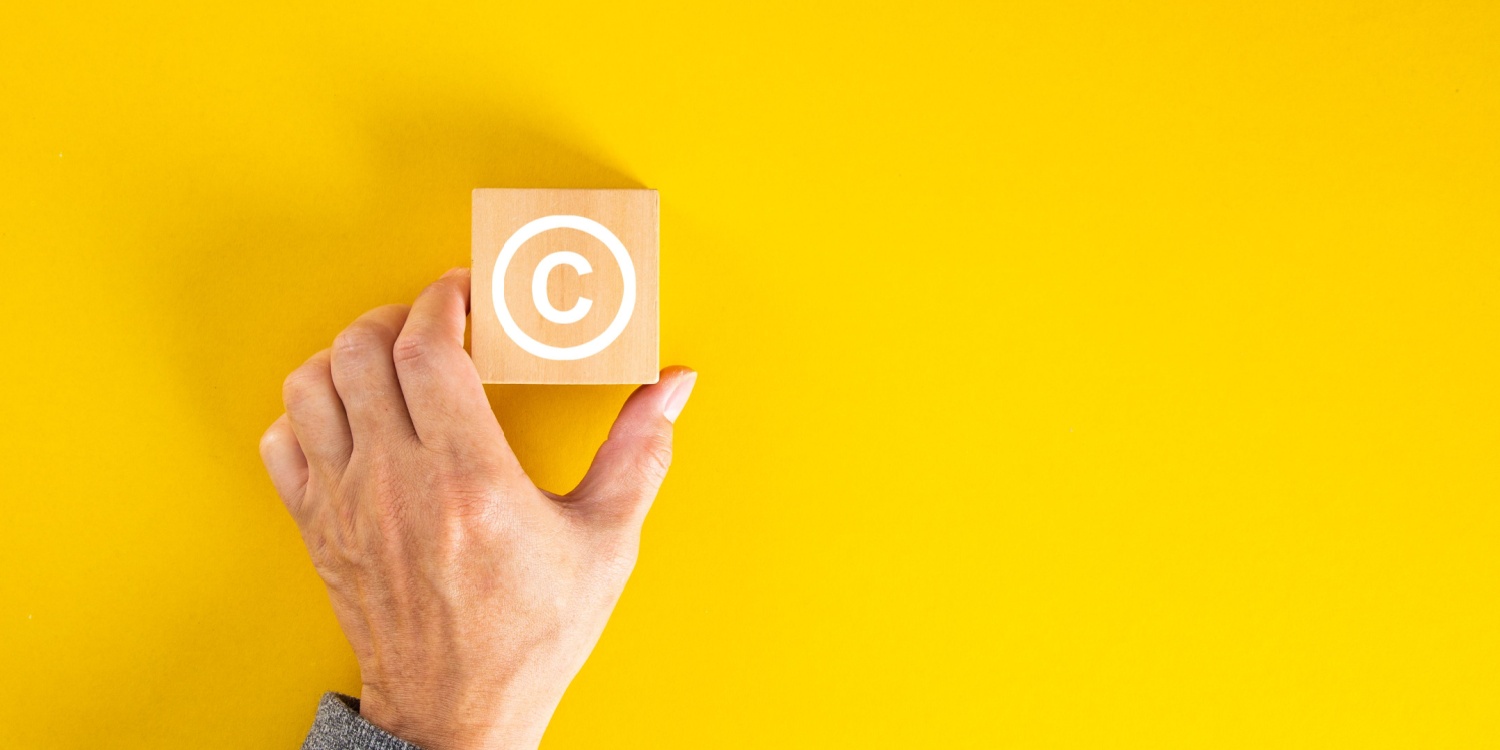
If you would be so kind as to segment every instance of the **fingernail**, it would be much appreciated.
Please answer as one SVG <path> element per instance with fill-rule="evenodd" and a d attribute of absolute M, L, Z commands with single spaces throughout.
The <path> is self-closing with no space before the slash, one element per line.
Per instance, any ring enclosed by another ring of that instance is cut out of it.
<path fill-rule="evenodd" d="M 667 399 L 664 409 L 664 415 L 667 420 L 674 423 L 687 403 L 697 379 L 698 372 L 689 372 L 688 374 L 680 378 L 678 383 Z"/>
<path fill-rule="evenodd" d="M 458 267 L 449 270 L 442 275 L 442 278 L 447 278 L 467 273 L 469 269 L 462 267 Z"/>

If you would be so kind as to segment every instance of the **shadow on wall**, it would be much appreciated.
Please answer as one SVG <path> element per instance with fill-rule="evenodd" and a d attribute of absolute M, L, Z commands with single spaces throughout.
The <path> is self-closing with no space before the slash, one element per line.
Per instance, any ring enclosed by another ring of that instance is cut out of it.
<path fill-rule="evenodd" d="M 391 302 L 410 302 L 424 285 L 450 267 L 469 264 L 470 192 L 477 187 L 641 188 L 640 182 L 577 145 L 563 142 L 506 113 L 454 107 L 441 110 L 409 108 L 376 120 L 368 143 L 367 184 L 345 192 L 357 197 L 342 204 L 295 193 L 280 201 L 240 201 L 213 188 L 198 192 L 208 198 L 190 232 L 164 226 L 181 266 L 169 277 L 180 286 L 159 291 L 178 304 L 165 307 L 169 334 L 162 339 L 177 361 L 183 392 L 197 397 L 199 415 L 224 438 L 226 454 L 256 472 L 261 470 L 253 447 L 261 431 L 280 411 L 280 384 L 283 376 L 316 350 L 326 347 L 341 328 L 368 308 Z M 583 470 L 629 387 L 487 386 L 488 393 L 511 443 L 535 478 L 549 489 L 562 491 Z"/>
<path fill-rule="evenodd" d="M 184 557 L 204 560 L 205 589 L 179 594 L 202 605 L 196 622 L 161 622 L 163 641 L 177 647 L 140 657 L 153 662 L 148 673 L 121 676 L 160 696 L 161 716 L 194 710 L 203 698 L 173 685 L 187 676 L 210 684 L 234 682 L 237 666 L 263 659 L 307 666 L 271 685 L 239 684 L 249 699 L 239 707 L 248 716 L 273 720 L 278 706 L 307 707 L 323 689 L 353 690 L 359 678 L 290 523 L 283 518 L 261 467 L 256 445 L 263 430 L 281 411 L 282 378 L 363 311 L 382 304 L 409 301 L 444 270 L 469 263 L 471 189 L 478 187 L 639 188 L 640 183 L 581 144 L 564 142 L 506 112 L 471 106 L 422 107 L 417 103 L 374 113 L 354 154 L 359 175 L 289 175 L 285 189 L 247 186 L 210 169 L 186 175 L 180 194 L 143 198 L 145 239 L 155 245 L 158 268 L 124 270 L 138 292 L 145 324 L 156 325 L 156 342 L 181 395 L 175 404 L 221 460 L 212 470 L 226 491 L 182 486 L 182 494 L 231 498 L 204 523 L 202 538 L 185 541 Z M 539 485 L 565 492 L 581 475 L 631 387 L 489 386 L 488 395 L 514 448 Z M 249 601 L 232 595 L 241 580 L 285 581 L 283 600 Z M 308 188 L 321 178 L 339 190 Z M 300 717 L 280 729 L 303 730 Z"/>

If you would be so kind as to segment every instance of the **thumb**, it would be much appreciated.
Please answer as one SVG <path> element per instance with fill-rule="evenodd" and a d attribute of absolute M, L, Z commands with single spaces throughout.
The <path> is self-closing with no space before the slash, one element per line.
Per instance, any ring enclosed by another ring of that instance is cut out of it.
<path fill-rule="evenodd" d="M 685 367 L 675 366 L 663 370 L 657 383 L 638 388 L 627 400 L 583 480 L 567 498 L 610 521 L 641 524 L 655 497 L 671 463 L 673 424 L 680 414 L 696 382 L 697 372 Z"/>

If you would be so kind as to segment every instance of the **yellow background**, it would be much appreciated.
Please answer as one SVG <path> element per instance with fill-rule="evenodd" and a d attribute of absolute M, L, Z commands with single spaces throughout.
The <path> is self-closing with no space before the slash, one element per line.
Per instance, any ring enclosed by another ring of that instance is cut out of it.
<path fill-rule="evenodd" d="M 677 463 L 647 526 L 643 559 L 605 637 L 558 710 L 546 747 L 1479 747 L 1500 744 L 1500 358 L 1500 6 L 1492 2 L 852 3 L 91 4 L 13 1 L 0 8 L 0 378 L 0 745 L 21 748 L 271 748 L 297 745 L 323 689 L 357 689 L 357 669 L 255 453 L 259 432 L 278 414 L 281 377 L 365 308 L 406 298 L 468 255 L 472 187 L 651 187 L 662 191 L 662 362 L 696 365 L 703 378 L 680 424 Z M 505 387 L 489 394 L 520 456 L 542 485 L 565 490 L 580 474 L 627 388 Z"/>

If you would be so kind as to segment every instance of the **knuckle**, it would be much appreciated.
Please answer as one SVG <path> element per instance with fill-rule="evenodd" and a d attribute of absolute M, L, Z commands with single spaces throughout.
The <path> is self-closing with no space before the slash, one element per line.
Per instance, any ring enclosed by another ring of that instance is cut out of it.
<path fill-rule="evenodd" d="M 311 364 L 307 364 L 293 371 L 286 377 L 283 383 L 283 402 L 289 409 L 304 402 L 318 392 L 326 375 L 326 371 Z"/>
<path fill-rule="evenodd" d="M 269 452 L 276 444 L 280 436 L 279 436 L 276 425 L 272 424 L 262 435 L 259 441 L 259 448 L 260 452 L 263 457 L 267 456 Z"/>
<path fill-rule="evenodd" d="M 419 362 L 427 358 L 432 350 L 432 344 L 431 337 L 424 332 L 416 331 L 404 331 L 396 340 L 393 350 L 393 359 L 398 364 Z"/>
<path fill-rule="evenodd" d="M 650 437 L 639 455 L 637 463 L 637 470 L 643 480 L 652 484 L 658 484 L 663 481 L 671 465 L 673 452 L 670 438 L 659 436 Z"/>
<path fill-rule="evenodd" d="M 268 427 L 259 440 L 259 450 L 263 460 L 268 464 L 272 453 L 287 436 L 283 427 L 283 422 L 279 421 Z"/>
<path fill-rule="evenodd" d="M 377 324 L 361 320 L 352 324 L 339 333 L 335 338 L 333 350 L 336 355 L 361 355 L 379 349 L 384 343 L 386 339 L 386 333 L 382 327 Z"/>

